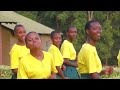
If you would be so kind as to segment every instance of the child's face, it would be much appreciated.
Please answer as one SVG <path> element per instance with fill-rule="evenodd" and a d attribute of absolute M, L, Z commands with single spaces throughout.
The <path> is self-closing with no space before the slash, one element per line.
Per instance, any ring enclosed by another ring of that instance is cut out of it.
<path fill-rule="evenodd" d="M 88 30 L 88 34 L 91 38 L 92 39 L 95 41 L 99 40 L 101 36 L 102 28 L 101 30 L 101 26 L 98 22 L 94 22 L 90 24 L 90 29 Z"/>
<path fill-rule="evenodd" d="M 77 29 L 75 28 L 70 28 L 68 32 L 67 33 L 68 37 L 72 40 L 74 40 L 76 38 L 77 34 Z"/>
<path fill-rule="evenodd" d="M 36 33 L 30 33 L 26 38 L 26 46 L 31 50 L 37 49 L 41 48 L 41 41 L 40 36 Z"/>
<path fill-rule="evenodd" d="M 24 27 L 17 27 L 15 34 L 19 41 L 24 41 L 25 39 L 26 32 Z"/>
<path fill-rule="evenodd" d="M 55 33 L 52 39 L 52 42 L 55 46 L 60 47 L 62 39 L 61 34 L 62 33 Z"/>

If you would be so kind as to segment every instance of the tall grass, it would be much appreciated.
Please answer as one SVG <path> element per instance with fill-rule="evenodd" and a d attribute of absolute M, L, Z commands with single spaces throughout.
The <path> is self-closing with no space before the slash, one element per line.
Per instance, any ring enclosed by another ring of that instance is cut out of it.
<path fill-rule="evenodd" d="M 10 66 L 4 65 L 0 65 L 0 79 L 11 79 L 12 73 L 11 68 L 10 70 Z"/>
<path fill-rule="evenodd" d="M 120 68 L 118 67 L 114 67 L 113 70 L 113 74 L 109 75 L 103 75 L 101 76 L 103 80 L 104 79 L 120 79 Z M 107 67 L 102 67 L 105 68 Z"/>
<path fill-rule="evenodd" d="M 13 74 L 10 68 L 10 66 L 4 65 L 0 65 L 0 79 L 11 79 L 12 74 Z M 118 67 L 114 67 L 113 71 L 114 69 L 113 74 L 109 75 L 103 75 L 101 76 L 103 80 L 104 79 L 120 79 L 120 68 Z M 103 69 L 104 69 L 108 67 L 103 67 Z"/>

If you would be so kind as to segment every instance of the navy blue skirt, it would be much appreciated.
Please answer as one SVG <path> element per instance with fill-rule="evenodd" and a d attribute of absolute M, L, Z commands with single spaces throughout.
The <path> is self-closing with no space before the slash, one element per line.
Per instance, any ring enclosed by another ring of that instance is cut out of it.
<path fill-rule="evenodd" d="M 77 69 L 75 67 L 71 66 L 65 65 L 66 66 L 66 70 L 64 71 L 63 72 L 65 76 L 71 79 L 80 79 L 80 75 L 78 73 Z M 70 60 L 70 62 L 74 63 L 75 61 L 74 60 Z"/>
<path fill-rule="evenodd" d="M 11 78 L 12 79 L 17 79 L 17 75 L 15 75 L 14 72 Z"/>
<path fill-rule="evenodd" d="M 81 74 L 81 79 L 91 79 L 90 76 L 90 74 Z"/>

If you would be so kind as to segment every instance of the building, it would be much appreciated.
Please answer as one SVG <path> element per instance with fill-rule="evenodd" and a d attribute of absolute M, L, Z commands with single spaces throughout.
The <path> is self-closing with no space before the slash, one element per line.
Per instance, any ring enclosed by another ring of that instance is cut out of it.
<path fill-rule="evenodd" d="M 39 33 L 40 37 L 41 35 L 42 44 L 42 48 L 43 50 L 47 50 L 49 47 L 51 43 L 50 37 L 50 33 L 54 30 L 46 26 L 36 22 L 28 18 L 16 13 L 12 11 L 0 11 L 0 65 L 10 65 L 10 60 L 9 53 L 12 47 L 16 41 L 17 40 L 13 33 L 14 33 L 13 30 L 16 24 L 21 24 L 25 26 L 27 33 L 31 31 L 35 31 L 35 32 Z"/>

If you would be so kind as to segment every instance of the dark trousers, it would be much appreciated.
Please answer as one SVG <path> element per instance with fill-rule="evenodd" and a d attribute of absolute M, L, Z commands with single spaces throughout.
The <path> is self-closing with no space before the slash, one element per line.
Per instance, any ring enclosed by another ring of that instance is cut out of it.
<path fill-rule="evenodd" d="M 13 73 L 12 77 L 10 78 L 13 79 L 17 79 L 17 75 Z"/>

